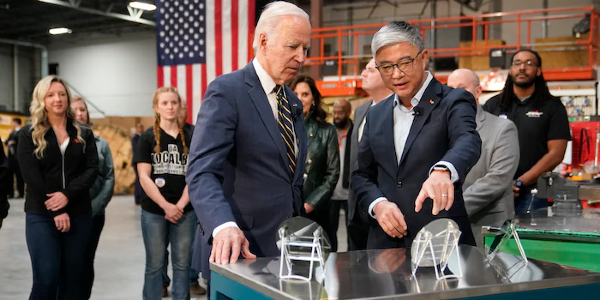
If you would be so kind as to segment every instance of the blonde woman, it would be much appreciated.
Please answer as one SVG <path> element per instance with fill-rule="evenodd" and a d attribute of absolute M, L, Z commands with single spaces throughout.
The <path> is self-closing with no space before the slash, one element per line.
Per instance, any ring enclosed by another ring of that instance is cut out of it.
<path fill-rule="evenodd" d="M 137 145 L 134 161 L 137 165 L 140 183 L 145 193 L 141 201 L 142 212 L 141 217 L 142 230 L 146 253 L 146 259 L 145 278 L 143 290 L 143 300 L 157 300 L 162 298 L 162 269 L 166 263 L 165 256 L 167 245 L 171 245 L 173 271 L 172 300 L 190 299 L 188 274 L 190 262 L 190 251 L 193 239 L 193 232 L 196 225 L 196 218 L 191 205 L 185 180 L 188 158 L 188 146 L 191 141 L 192 131 L 184 128 L 183 124 L 178 121 L 178 116 L 181 104 L 181 99 L 176 89 L 171 87 L 158 88 L 153 97 L 153 107 L 155 111 L 155 124 L 141 135 Z"/>
<path fill-rule="evenodd" d="M 82 300 L 81 289 L 82 265 L 92 226 L 91 202 L 89 191 L 98 175 L 98 159 L 95 141 L 92 131 L 75 120 L 75 113 L 70 107 L 70 93 L 64 81 L 56 76 L 49 76 L 42 79 L 35 87 L 30 108 L 33 123 L 20 131 L 17 155 L 23 177 L 27 187 L 25 201 L 26 223 L 26 239 L 32 263 L 33 275 L 33 286 L 29 299 L 57 299 L 58 292 L 62 299 Z"/>
<path fill-rule="evenodd" d="M 92 209 L 92 228 L 90 238 L 85 256 L 85 261 L 83 265 L 82 286 L 82 299 L 90 299 L 95 275 L 94 270 L 94 260 L 100 237 L 102 231 L 105 223 L 105 208 L 112 197 L 115 183 L 115 179 L 113 161 L 111 151 L 106 140 L 99 136 L 94 136 L 97 149 L 99 162 L 98 166 L 99 172 L 97 177 L 92 187 L 89 192 L 90 193 Z M 75 111 L 77 120 L 82 124 L 91 125 L 89 114 L 85 101 L 81 97 L 77 97 L 72 101 L 71 106 Z"/>

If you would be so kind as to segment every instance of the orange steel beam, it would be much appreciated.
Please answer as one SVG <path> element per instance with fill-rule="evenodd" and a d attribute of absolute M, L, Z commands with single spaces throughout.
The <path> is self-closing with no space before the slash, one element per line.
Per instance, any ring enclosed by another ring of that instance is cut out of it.
<path fill-rule="evenodd" d="M 588 66 L 573 68 L 551 69 L 544 69 L 544 73 L 547 80 L 587 80 L 596 79 L 596 70 L 598 50 L 598 25 L 599 15 L 591 5 L 583 7 L 544 9 L 510 12 L 493 13 L 469 16 L 447 17 L 432 19 L 409 20 L 408 22 L 419 27 L 424 38 L 427 31 L 433 29 L 457 28 L 471 26 L 473 35 L 472 41 L 469 46 L 448 48 L 428 49 L 432 58 L 441 57 L 456 57 L 478 55 L 486 55 L 490 49 L 504 49 L 508 53 L 513 53 L 523 46 L 533 46 L 531 31 L 533 22 L 552 20 L 583 18 L 587 12 L 591 14 L 591 34 L 587 38 L 571 42 L 538 44 L 553 47 L 557 50 L 561 47 L 575 45 L 588 51 Z M 345 95 L 356 93 L 362 93 L 360 76 L 358 76 L 361 58 L 368 58 L 367 55 L 359 55 L 358 36 L 371 35 L 378 31 L 385 23 L 370 24 L 331 27 L 323 28 L 313 28 L 312 38 L 320 41 L 319 52 L 307 58 L 306 66 L 312 66 L 323 65 L 326 60 L 335 60 L 337 64 L 337 81 L 319 81 L 317 85 L 325 90 L 324 96 Z M 492 46 L 489 45 L 489 25 L 516 23 L 517 27 L 516 42 L 512 44 Z M 337 55 L 324 56 L 324 49 L 325 39 L 337 39 Z M 354 51 L 342 56 L 342 40 L 345 37 L 353 38 L 354 45 L 348 51 Z M 356 77 L 351 79 L 342 80 L 344 65 L 353 64 L 352 72 Z M 526 39 L 522 40 L 521 26 L 526 25 Z M 483 40 L 477 38 L 479 27 L 483 27 Z M 477 45 L 477 41 L 483 41 L 483 45 Z M 543 13 L 547 15 L 538 16 Z M 466 20 L 470 22 L 460 22 Z M 431 25 L 433 20 L 435 25 Z M 443 76 L 439 78 L 445 80 Z"/>

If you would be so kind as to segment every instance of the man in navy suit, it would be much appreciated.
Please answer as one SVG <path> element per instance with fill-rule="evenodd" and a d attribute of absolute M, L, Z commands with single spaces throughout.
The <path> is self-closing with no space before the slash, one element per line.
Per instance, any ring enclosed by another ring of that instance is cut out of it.
<path fill-rule="evenodd" d="M 204 278 L 209 277 L 209 261 L 219 264 L 235 263 L 240 255 L 246 258 L 279 255 L 276 240 L 278 226 L 287 218 L 304 214 L 301 194 L 306 153 L 306 137 L 302 112 L 302 104 L 292 91 L 283 85 L 285 81 L 296 76 L 304 63 L 310 43 L 311 28 L 308 15 L 298 7 L 290 3 L 281 1 L 268 4 L 259 19 L 255 32 L 254 46 L 256 57 L 243 69 L 218 77 L 208 87 L 198 115 L 190 150 L 187 180 L 190 197 L 201 227 L 196 237 L 196 249 L 200 248 L 200 264 Z"/>
<path fill-rule="evenodd" d="M 481 141 L 476 130 L 476 105 L 473 96 L 465 90 L 448 88 L 437 81 L 426 69 L 428 53 L 418 29 L 405 22 L 392 22 L 381 28 L 374 36 L 371 45 L 377 67 L 385 84 L 394 94 L 369 110 L 358 152 L 358 167 L 353 173 L 352 186 L 359 204 L 371 217 L 367 249 L 410 247 L 414 238 L 421 228 L 437 218 L 450 218 L 457 222 L 462 233 L 459 243 L 475 245 L 463 199 L 461 186 L 469 170 L 478 160 L 481 148 Z"/>

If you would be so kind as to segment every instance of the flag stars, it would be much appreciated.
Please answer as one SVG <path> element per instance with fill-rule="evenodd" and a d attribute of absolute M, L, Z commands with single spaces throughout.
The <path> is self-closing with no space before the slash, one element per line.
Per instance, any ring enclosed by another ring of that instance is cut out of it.
<path fill-rule="evenodd" d="M 204 4 L 198 0 L 167 0 L 162 2 L 158 10 L 157 21 L 157 43 L 159 50 L 160 64 L 175 65 L 188 64 L 188 62 L 196 62 L 204 61 L 205 53 L 205 44 L 204 40 L 205 30 Z"/>

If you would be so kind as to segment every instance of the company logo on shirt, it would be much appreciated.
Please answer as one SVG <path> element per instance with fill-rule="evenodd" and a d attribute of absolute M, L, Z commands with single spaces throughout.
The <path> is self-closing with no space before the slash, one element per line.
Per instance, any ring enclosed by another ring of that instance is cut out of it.
<path fill-rule="evenodd" d="M 526 114 L 528 117 L 537 118 L 538 118 L 543 115 L 543 112 L 535 111 L 529 111 L 531 112 L 527 112 Z"/>
<path fill-rule="evenodd" d="M 185 176 L 187 171 L 188 155 L 186 154 L 181 154 L 178 149 L 178 146 L 174 144 L 168 144 L 168 151 L 163 151 L 159 153 L 152 153 L 152 157 L 154 174 L 162 174 L 183 175 Z"/>

